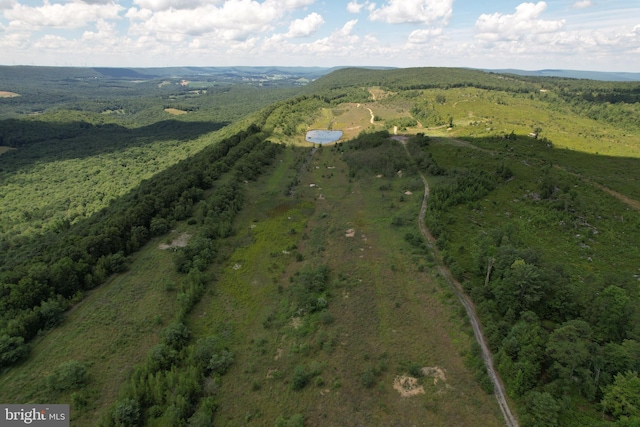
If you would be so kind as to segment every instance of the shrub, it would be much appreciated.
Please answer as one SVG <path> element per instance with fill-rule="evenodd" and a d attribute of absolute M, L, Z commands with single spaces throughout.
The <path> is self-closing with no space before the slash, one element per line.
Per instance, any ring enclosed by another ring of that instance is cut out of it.
<path fill-rule="evenodd" d="M 310 379 L 310 375 L 307 371 L 303 366 L 297 366 L 294 371 L 291 383 L 291 388 L 296 391 L 303 389 L 308 383 Z"/>
<path fill-rule="evenodd" d="M 60 365 L 47 378 L 47 386 L 52 390 L 58 392 L 79 388 L 85 385 L 88 379 L 87 369 L 85 365 L 75 360 L 71 360 Z"/>
<path fill-rule="evenodd" d="M 220 375 L 224 375 L 228 371 L 229 367 L 233 364 L 234 360 L 234 354 L 226 349 L 220 352 L 213 355 L 210 360 L 208 366 L 209 370 Z"/>
<path fill-rule="evenodd" d="M 174 322 L 162 331 L 162 337 L 164 342 L 170 347 L 176 350 L 180 350 L 188 341 L 190 333 L 187 327 L 182 323 L 178 322 Z"/>
<path fill-rule="evenodd" d="M 366 388 L 371 388 L 375 385 L 376 379 L 375 373 L 374 373 L 373 369 L 367 369 L 361 376 L 361 381 L 362 385 Z"/>
<path fill-rule="evenodd" d="M 304 427 L 304 417 L 300 414 L 295 414 L 289 418 L 286 418 L 280 415 L 276 420 L 275 427 Z"/>
<path fill-rule="evenodd" d="M 15 336 L 13 337 L 5 334 L 0 336 L 0 368 L 4 366 L 8 366 L 27 355 L 29 351 L 29 347 L 24 342 L 24 338 Z"/>
<path fill-rule="evenodd" d="M 129 427 L 134 426 L 139 424 L 140 414 L 140 406 L 136 400 L 129 398 L 125 398 L 125 399 L 118 401 L 115 406 L 114 410 L 112 414 L 113 420 L 116 426 Z"/>

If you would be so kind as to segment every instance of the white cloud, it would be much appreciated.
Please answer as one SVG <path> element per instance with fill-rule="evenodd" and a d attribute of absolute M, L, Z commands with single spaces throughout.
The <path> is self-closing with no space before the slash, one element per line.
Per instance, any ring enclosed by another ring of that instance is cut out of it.
<path fill-rule="evenodd" d="M 244 40 L 255 34 L 269 31 L 273 29 L 273 23 L 285 13 L 280 9 L 276 8 L 273 2 L 260 3 L 250 0 L 229 0 L 220 7 L 210 6 L 201 6 L 194 9 L 170 9 L 157 12 L 143 21 L 131 23 L 130 34 L 137 36 L 159 36 L 165 38 L 170 34 L 191 35 L 195 36 L 213 33 L 224 40 Z M 130 11 L 126 15 L 136 18 L 143 12 Z"/>
<path fill-rule="evenodd" d="M 432 42 L 436 39 L 440 38 L 443 34 L 443 28 L 437 28 L 435 29 L 425 29 L 415 30 L 409 35 L 408 39 L 408 43 L 413 44 L 423 44 Z"/>
<path fill-rule="evenodd" d="M 337 37 L 344 36 L 349 36 L 351 32 L 357 23 L 359 21 L 356 19 L 348 21 L 343 27 L 335 32 L 334 32 L 333 36 L 339 36 Z"/>
<path fill-rule="evenodd" d="M 574 8 L 581 9 L 587 8 L 592 6 L 593 4 L 594 3 L 590 0 L 581 0 L 575 2 L 572 7 Z"/>
<path fill-rule="evenodd" d="M 369 18 L 373 21 L 378 21 L 395 24 L 402 23 L 418 23 L 431 24 L 438 21 L 447 24 L 452 15 L 453 7 L 453 0 L 388 0 L 387 4 L 380 8 L 376 8 L 371 11 Z"/>
<path fill-rule="evenodd" d="M 361 10 L 364 5 L 365 4 L 358 4 L 356 0 L 349 2 L 347 5 L 347 10 L 349 13 L 353 13 L 355 14 L 360 13 Z"/>
<path fill-rule="evenodd" d="M 370 13 L 374 11 L 376 8 L 376 3 L 372 2 L 368 0 L 361 4 L 356 1 L 358 0 L 353 0 L 347 4 L 347 10 L 349 13 L 353 13 L 355 14 L 359 13 L 364 9 L 370 12 Z"/>
<path fill-rule="evenodd" d="M 134 0 L 133 3 L 144 9 L 155 11 L 164 11 L 170 9 L 194 9 L 205 4 L 202 0 Z M 221 3 L 220 1 L 212 1 L 207 3 L 213 5 Z"/>
<path fill-rule="evenodd" d="M 477 38 L 488 41 L 508 40 L 513 41 L 539 34 L 557 32 L 564 26 L 566 20 L 546 20 L 538 19 L 541 14 L 546 10 L 547 5 L 544 1 L 536 3 L 523 3 L 516 7 L 516 12 L 512 15 L 507 14 L 495 13 L 490 15 L 486 14 L 482 14 L 476 22 Z"/>
<path fill-rule="evenodd" d="M 11 9 L 5 10 L 4 15 L 9 21 L 10 28 L 24 30 L 33 30 L 45 27 L 60 28 L 81 28 L 89 23 L 97 21 L 99 19 L 117 19 L 119 13 L 124 8 L 114 3 L 94 5 L 76 2 L 72 3 L 52 4 L 46 1 L 43 5 L 38 7 L 32 7 L 15 3 Z"/>
<path fill-rule="evenodd" d="M 335 30 L 328 36 L 310 42 L 302 43 L 294 43 L 289 39 L 284 39 L 280 36 L 276 36 L 266 39 L 260 47 L 260 51 L 264 54 L 284 58 L 295 58 L 295 61 L 304 61 L 298 63 L 303 64 L 310 59 L 316 59 L 320 56 L 331 55 L 331 56 L 349 58 L 364 52 L 368 49 L 362 42 L 361 38 L 351 33 L 358 20 L 354 19 L 347 22 L 340 28 Z"/>
<path fill-rule="evenodd" d="M 139 9 L 132 7 L 133 8 L 129 8 L 125 15 L 125 17 L 131 20 L 139 20 L 144 21 L 150 19 L 153 14 L 152 10 L 146 9 Z"/>
<path fill-rule="evenodd" d="M 287 10 L 303 8 L 312 4 L 316 1 L 314 0 L 268 0 L 264 3 L 270 5 L 279 9 L 287 9 Z"/>
<path fill-rule="evenodd" d="M 297 19 L 292 22 L 289 27 L 289 31 L 286 36 L 294 38 L 297 37 L 303 37 L 308 36 L 313 33 L 325 22 L 321 15 L 314 12 L 309 15 L 303 19 Z"/>
<path fill-rule="evenodd" d="M 16 1 L 14 0 L 0 0 L 0 10 L 11 9 L 16 3 Z"/>
<path fill-rule="evenodd" d="M 84 43 L 90 43 L 94 48 L 97 47 L 103 49 L 108 46 L 121 46 L 120 38 L 115 29 L 115 24 L 107 22 L 103 20 L 99 20 L 96 25 L 97 31 L 94 32 L 90 31 L 86 31 L 82 34 L 81 39 Z"/>

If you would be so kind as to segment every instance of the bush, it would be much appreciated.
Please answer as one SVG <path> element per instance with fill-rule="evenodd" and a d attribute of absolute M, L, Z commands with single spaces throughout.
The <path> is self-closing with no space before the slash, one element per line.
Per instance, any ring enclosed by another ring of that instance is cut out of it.
<path fill-rule="evenodd" d="M 303 389 L 308 383 L 310 379 L 310 375 L 307 371 L 303 366 L 297 366 L 294 371 L 291 383 L 291 388 L 296 391 Z"/>
<path fill-rule="evenodd" d="M 43 326 L 43 329 L 50 329 L 56 326 L 62 322 L 64 318 L 64 314 L 65 308 L 63 305 L 63 301 L 61 297 L 57 299 L 50 299 L 41 303 L 40 308 L 40 312 L 41 322 Z"/>
<path fill-rule="evenodd" d="M 362 385 L 366 388 L 371 388 L 375 385 L 376 381 L 376 379 L 375 372 L 371 369 L 367 369 L 361 376 L 361 381 Z"/>
<path fill-rule="evenodd" d="M 112 414 L 113 420 L 116 426 L 129 427 L 134 426 L 139 424 L 140 414 L 140 407 L 137 401 L 130 398 L 125 398 L 125 399 L 118 401 L 115 406 L 114 410 Z"/>
<path fill-rule="evenodd" d="M 162 337 L 165 344 L 172 348 L 176 350 L 180 350 L 188 341 L 190 333 L 187 327 L 182 323 L 178 322 L 174 322 L 162 331 Z"/>
<path fill-rule="evenodd" d="M 0 336 L 0 368 L 10 365 L 27 355 L 29 351 L 29 347 L 24 342 L 24 338 L 15 336 L 13 337 L 6 334 Z"/>
<path fill-rule="evenodd" d="M 88 382 L 88 376 L 86 366 L 78 361 L 72 360 L 59 365 L 47 378 L 47 386 L 52 390 L 58 392 L 81 388 Z"/>
<path fill-rule="evenodd" d="M 304 427 L 304 417 L 300 414 L 296 414 L 288 418 L 281 416 L 277 418 L 274 427 Z"/>
<path fill-rule="evenodd" d="M 216 373 L 220 375 L 224 375 L 228 371 L 229 367 L 233 364 L 234 360 L 234 354 L 226 349 L 220 352 L 213 355 L 210 360 L 208 365 L 208 369 L 212 372 Z"/>

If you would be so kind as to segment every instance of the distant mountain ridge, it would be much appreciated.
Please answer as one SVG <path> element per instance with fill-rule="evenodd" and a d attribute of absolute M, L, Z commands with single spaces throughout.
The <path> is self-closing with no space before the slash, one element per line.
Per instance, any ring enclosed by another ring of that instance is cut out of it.
<path fill-rule="evenodd" d="M 618 72 L 604 72 L 577 70 L 549 69 L 526 71 L 528 70 L 510 69 L 483 69 L 483 71 L 497 73 L 501 73 L 514 74 L 524 76 L 557 77 L 595 80 L 606 81 L 618 81 L 622 82 L 627 81 L 640 81 L 640 73 Z"/>

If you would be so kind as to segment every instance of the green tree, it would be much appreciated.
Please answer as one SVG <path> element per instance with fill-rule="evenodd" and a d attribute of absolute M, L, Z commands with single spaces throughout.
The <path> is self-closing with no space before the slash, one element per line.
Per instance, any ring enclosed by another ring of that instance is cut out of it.
<path fill-rule="evenodd" d="M 493 292 L 501 306 L 511 308 L 517 313 L 523 310 L 529 310 L 541 299 L 545 291 L 545 285 L 541 278 L 541 273 L 538 267 L 519 258 L 512 263 L 510 268 L 504 272 L 504 276 L 501 280 L 496 282 Z"/>
<path fill-rule="evenodd" d="M 130 398 L 125 398 L 117 402 L 114 408 L 112 415 L 113 420 L 116 426 L 129 427 L 138 425 L 140 418 L 140 407 L 138 402 Z"/>
<path fill-rule="evenodd" d="M 640 379 L 637 372 L 633 371 L 628 371 L 624 374 L 620 373 L 615 376 L 614 383 L 603 388 L 603 397 L 601 403 L 605 411 L 611 413 L 614 417 L 619 418 L 623 416 L 632 417 L 636 417 L 640 416 Z"/>
<path fill-rule="evenodd" d="M 560 409 L 560 405 L 558 403 L 550 393 L 544 392 L 531 391 L 525 395 L 524 402 L 525 402 L 526 412 L 523 417 L 523 426 L 528 427 L 554 427 L 558 425 L 558 413 Z"/>
<path fill-rule="evenodd" d="M 583 366 L 590 359 L 589 340 L 591 333 L 591 329 L 588 323 L 581 320 L 570 320 L 552 332 L 547 343 L 546 352 L 554 361 L 554 365 L 560 377 L 569 380 L 573 378 L 576 368 Z"/>
<path fill-rule="evenodd" d="M 24 343 L 24 339 L 21 337 L 5 335 L 0 335 L 0 368 L 8 366 L 27 355 L 29 351 L 29 347 Z"/>
<path fill-rule="evenodd" d="M 176 350 L 179 350 L 187 343 L 190 336 L 190 331 L 183 323 L 179 322 L 174 322 L 165 328 L 162 332 L 163 341 L 170 347 Z"/>
<path fill-rule="evenodd" d="M 591 323 L 595 325 L 594 330 L 596 337 L 603 341 L 614 341 L 618 342 L 625 338 L 629 323 L 632 310 L 630 305 L 631 299 L 626 290 L 614 285 L 610 285 L 600 292 L 590 307 L 590 315 Z"/>
<path fill-rule="evenodd" d="M 502 361 L 506 355 L 512 363 L 501 363 L 501 368 L 506 369 L 508 386 L 515 394 L 521 396 L 536 385 L 539 375 L 542 370 L 542 364 L 545 356 L 544 349 L 548 335 L 542 326 L 537 315 L 532 312 L 524 312 L 520 320 L 513 327 L 503 341 L 501 349 L 497 355 Z"/>

